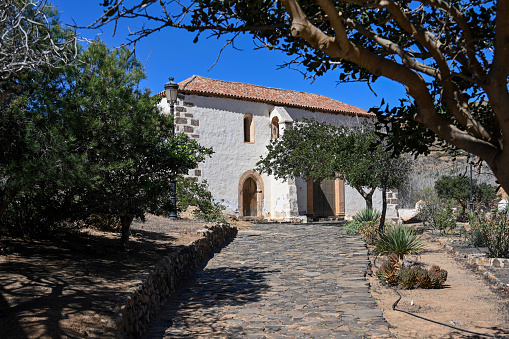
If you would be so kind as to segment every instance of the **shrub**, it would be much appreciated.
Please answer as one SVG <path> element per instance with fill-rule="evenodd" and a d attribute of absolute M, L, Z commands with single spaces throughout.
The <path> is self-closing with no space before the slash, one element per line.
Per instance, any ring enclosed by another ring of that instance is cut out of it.
<path fill-rule="evenodd" d="M 429 270 L 430 275 L 432 278 L 432 288 L 441 288 L 447 279 L 448 273 L 447 271 L 442 269 L 438 266 L 437 265 L 433 265 Z"/>
<path fill-rule="evenodd" d="M 422 203 L 418 206 L 418 212 L 416 217 L 434 229 L 440 230 L 442 232 L 448 229 L 454 228 L 456 224 L 456 219 L 453 213 L 453 202 L 449 200 L 440 199 L 436 191 L 430 188 L 428 188 L 418 193 Z"/>
<path fill-rule="evenodd" d="M 179 211 L 185 211 L 190 205 L 197 208 L 192 212 L 196 218 L 207 222 L 222 221 L 226 221 L 226 217 L 223 213 L 224 207 L 221 203 L 214 201 L 212 194 L 208 189 L 208 184 L 205 179 L 203 182 L 196 182 L 194 178 L 186 177 L 178 177 L 176 187 L 177 209 Z M 158 215 L 168 215 L 174 206 L 171 206 L 169 195 L 166 195 L 164 199 L 152 207 L 151 212 Z"/>
<path fill-rule="evenodd" d="M 472 211 L 469 215 L 470 233 L 468 233 L 468 240 L 470 244 L 471 245 L 475 247 L 482 247 L 486 246 L 483 233 L 480 227 L 477 213 L 473 212 Z"/>
<path fill-rule="evenodd" d="M 395 226 L 387 227 L 384 233 L 375 241 L 375 253 L 385 255 L 394 253 L 402 260 L 405 255 L 415 253 L 420 253 L 424 248 L 422 241 L 415 233 L 412 229 L 401 224 L 396 224 Z"/>
<path fill-rule="evenodd" d="M 355 220 L 351 220 L 353 221 L 349 221 L 344 227 L 344 230 L 346 234 L 352 235 L 356 235 L 360 234 L 360 231 L 359 230 L 363 223 Z"/>
<path fill-rule="evenodd" d="M 10 204 L 0 219 L 0 234 L 7 234 L 12 236 L 42 238 L 48 238 L 63 232 L 78 228 L 79 224 L 68 222 L 72 218 L 74 212 L 73 205 L 65 199 L 64 195 L 58 193 L 54 194 L 53 188 L 41 187 L 30 192 L 21 192 Z"/>
<path fill-rule="evenodd" d="M 479 227 L 471 227 L 471 231 L 469 235 L 468 234 L 468 239 L 470 244 L 475 247 L 484 247 L 486 246 L 483 233 Z"/>
<path fill-rule="evenodd" d="M 456 217 L 453 213 L 453 202 L 450 200 L 442 201 L 442 208 L 439 209 L 435 217 L 434 221 L 438 229 L 442 232 L 446 232 L 447 230 L 451 230 L 455 229 L 456 225 Z"/>
<path fill-rule="evenodd" d="M 432 278 L 427 270 L 421 268 L 417 270 L 417 280 L 419 287 L 426 289 L 430 289 L 432 286 Z"/>
<path fill-rule="evenodd" d="M 481 210 L 489 211 L 495 209 L 497 206 L 498 202 L 501 198 L 501 196 L 497 194 L 496 187 L 493 186 L 486 183 L 479 183 L 474 189 L 474 202 L 476 205 L 476 209 Z"/>
<path fill-rule="evenodd" d="M 368 221 L 370 222 L 365 222 L 360 225 L 359 230 L 359 231 L 361 235 L 368 244 L 374 244 L 378 238 L 379 232 L 378 233 L 379 226 L 379 222 L 377 221 Z"/>
<path fill-rule="evenodd" d="M 426 289 L 437 289 L 442 288 L 444 284 L 447 279 L 448 272 L 435 265 L 434 265 L 428 270 L 420 268 L 418 271 L 417 276 L 419 287 Z"/>
<path fill-rule="evenodd" d="M 448 200 L 452 199 L 458 202 L 461 206 L 464 214 L 466 212 L 467 208 L 470 198 L 470 179 L 465 176 L 459 175 L 455 175 L 451 176 L 443 176 L 438 180 L 435 183 L 434 187 L 439 197 L 443 200 Z"/>
<path fill-rule="evenodd" d="M 368 207 L 365 208 L 361 210 L 362 211 L 357 212 L 353 218 L 354 221 L 363 222 L 368 222 L 375 221 L 373 222 L 379 221 L 379 220 L 381 216 L 380 212 L 377 211 Z"/>
<path fill-rule="evenodd" d="M 439 197 L 444 200 L 452 199 L 458 202 L 462 208 L 462 217 L 466 215 L 467 208 L 470 202 L 470 178 L 462 175 L 455 175 L 451 176 L 444 176 L 435 182 L 435 189 L 437 192 Z M 476 208 L 488 211 L 495 207 L 498 198 L 495 187 L 486 183 L 477 183 L 477 180 L 472 180 L 473 198 Z"/>
<path fill-rule="evenodd" d="M 488 215 L 480 213 L 476 213 L 471 216 L 470 224 L 473 232 L 477 228 L 482 235 L 484 243 L 488 248 L 492 257 L 498 257 L 505 258 L 509 257 L 509 216 L 504 213 L 498 213 L 491 217 Z"/>
<path fill-rule="evenodd" d="M 385 285 L 392 285 L 390 286 L 398 285 L 398 275 L 397 277 L 398 268 L 396 264 L 392 261 L 390 260 L 384 260 L 381 265 L 378 271 L 377 272 L 377 276 L 381 283 Z"/>

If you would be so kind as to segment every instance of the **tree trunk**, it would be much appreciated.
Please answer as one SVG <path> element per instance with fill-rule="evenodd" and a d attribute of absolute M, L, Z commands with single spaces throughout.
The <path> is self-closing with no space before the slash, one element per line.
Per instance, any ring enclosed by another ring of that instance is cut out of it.
<path fill-rule="evenodd" d="M 121 249 L 122 251 L 126 251 L 128 249 L 128 245 L 130 233 L 130 227 L 134 217 L 133 215 L 121 215 L 120 217 L 121 229 Z"/>
<path fill-rule="evenodd" d="M 382 210 L 379 227 L 379 234 L 383 234 L 384 230 L 385 223 L 385 219 L 387 207 L 387 195 L 386 193 L 387 191 L 385 187 L 383 187 L 382 190 Z"/>
<path fill-rule="evenodd" d="M 359 188 L 355 187 L 355 188 L 365 200 L 366 205 L 366 209 L 367 208 L 373 209 L 373 204 L 372 200 L 373 194 L 375 190 L 373 189 L 372 189 L 368 192 L 366 192 L 362 189 L 364 188 Z"/>
<path fill-rule="evenodd" d="M 484 159 L 488 164 L 492 170 L 498 182 L 505 191 L 507 193 L 509 193 L 509 150 L 504 150 L 499 153 L 497 157 L 490 162 Z"/>

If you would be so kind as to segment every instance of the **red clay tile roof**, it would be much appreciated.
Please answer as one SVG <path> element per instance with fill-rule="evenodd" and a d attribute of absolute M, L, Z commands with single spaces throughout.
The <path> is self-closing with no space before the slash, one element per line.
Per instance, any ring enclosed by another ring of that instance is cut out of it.
<path fill-rule="evenodd" d="M 330 98 L 322 95 L 261 86 L 237 82 L 217 80 L 195 75 L 179 83 L 179 91 L 185 94 L 191 94 L 215 97 L 223 97 L 249 101 L 266 103 L 280 106 L 295 107 L 309 110 L 325 112 L 334 114 L 355 115 L 366 117 L 374 117 L 374 114 L 368 112 L 362 109 Z M 164 91 L 158 94 L 164 98 Z"/>

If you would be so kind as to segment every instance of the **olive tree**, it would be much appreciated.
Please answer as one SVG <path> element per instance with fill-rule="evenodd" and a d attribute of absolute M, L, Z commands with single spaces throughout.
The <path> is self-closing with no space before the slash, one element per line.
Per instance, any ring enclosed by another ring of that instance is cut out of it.
<path fill-rule="evenodd" d="M 357 190 L 365 200 L 367 207 L 373 208 L 372 197 L 377 188 L 382 189 L 382 216 L 380 226 L 381 231 L 384 224 L 387 204 L 386 199 L 386 191 L 391 188 L 397 188 L 403 183 L 410 168 L 409 161 L 401 157 L 397 157 L 385 151 L 384 146 L 379 140 L 373 129 L 367 124 L 354 127 L 337 126 L 314 120 L 305 120 L 295 123 L 291 129 L 287 129 L 281 137 L 272 141 L 267 147 L 267 154 L 257 163 L 259 171 L 283 179 L 300 177 L 310 180 L 320 181 L 324 179 L 333 179 L 338 177 Z"/>

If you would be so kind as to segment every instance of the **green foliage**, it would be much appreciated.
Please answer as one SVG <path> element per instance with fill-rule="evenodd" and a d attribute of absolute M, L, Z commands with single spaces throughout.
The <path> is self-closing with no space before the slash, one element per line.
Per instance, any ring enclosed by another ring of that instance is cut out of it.
<path fill-rule="evenodd" d="M 409 162 L 401 158 L 394 158 L 386 152 L 378 137 L 368 123 L 355 127 L 336 126 L 326 123 L 306 119 L 299 122 L 295 122 L 292 129 L 288 129 L 281 137 L 272 141 L 267 147 L 267 154 L 257 164 L 257 168 L 260 172 L 273 175 L 277 178 L 311 178 L 315 181 L 339 177 L 345 180 L 347 184 L 355 188 L 365 198 L 367 207 L 372 208 L 372 194 L 376 188 L 396 188 L 403 183 L 410 168 Z"/>
<path fill-rule="evenodd" d="M 51 190 L 45 190 L 41 188 L 26 192 L 19 193 L 7 209 L 0 219 L 0 234 L 7 234 L 18 237 L 47 238 L 61 231 L 77 225 L 70 225 L 67 221 L 70 214 L 69 206 L 61 195 L 56 194 Z"/>
<path fill-rule="evenodd" d="M 399 280 L 397 274 L 398 270 L 396 268 L 394 264 L 389 261 L 384 261 L 377 272 L 377 276 L 380 281 L 385 285 L 389 285 L 393 286 L 398 284 Z"/>
<path fill-rule="evenodd" d="M 471 245 L 475 247 L 485 247 L 486 245 L 483 233 L 477 224 L 476 226 L 472 226 L 469 234 L 468 235 L 468 240 Z"/>
<path fill-rule="evenodd" d="M 438 211 L 434 218 L 434 224 L 438 226 L 436 227 L 443 232 L 451 231 L 456 228 L 456 223 L 457 219 L 453 212 L 453 202 L 450 200 L 442 201 L 442 208 L 438 209 Z"/>
<path fill-rule="evenodd" d="M 349 221 L 344 227 L 345 233 L 352 235 L 362 234 L 368 243 L 372 243 L 376 236 L 375 231 L 375 226 L 377 225 L 380 218 L 380 214 L 379 212 L 368 207 L 367 207 L 356 213 L 352 221 Z"/>
<path fill-rule="evenodd" d="M 418 208 L 417 218 L 423 221 L 429 226 L 442 232 L 455 228 L 456 222 L 456 218 L 453 213 L 453 202 L 449 200 L 440 199 L 436 191 L 428 187 L 417 194 L 421 198 Z"/>
<path fill-rule="evenodd" d="M 447 279 L 448 275 L 447 271 L 442 269 L 437 265 L 432 265 L 429 270 L 430 274 L 433 278 L 432 280 L 433 280 L 432 288 L 441 288 Z"/>
<path fill-rule="evenodd" d="M 375 242 L 375 253 L 383 255 L 395 254 L 402 260 L 404 256 L 408 254 L 419 253 L 424 249 L 424 245 L 421 239 L 415 233 L 412 228 L 410 228 L 401 224 L 396 224 L 395 226 L 387 227 L 385 231 Z"/>
<path fill-rule="evenodd" d="M 462 207 L 464 212 L 466 211 L 470 198 L 470 179 L 464 176 L 443 176 L 435 182 L 434 188 L 438 195 L 442 199 L 452 199 L 457 201 Z"/>
<path fill-rule="evenodd" d="M 477 230 L 482 234 L 484 245 L 487 246 L 492 257 L 507 258 L 509 257 L 509 216 L 505 213 L 499 213 L 492 216 L 481 213 L 473 213 L 470 219 L 470 224 L 472 231 Z"/>
<path fill-rule="evenodd" d="M 508 28 L 504 23 L 509 13 L 504 1 L 465 0 L 437 1 L 328 1 L 324 3 L 312 1 L 274 0 L 230 1 L 214 0 L 173 2 L 137 0 L 123 8 L 116 1 L 106 0 L 102 5 L 108 7 L 96 26 L 117 21 L 121 18 L 142 18 L 147 22 L 134 33 L 135 41 L 169 26 L 178 27 L 196 33 L 195 42 L 206 31 L 217 38 L 230 34 L 231 42 L 243 32 L 250 34 L 258 47 L 261 40 L 266 48 L 285 52 L 290 59 L 284 66 L 300 69 L 310 80 L 329 72 L 339 72 L 339 82 L 359 81 L 370 84 L 383 76 L 402 85 L 409 95 L 393 108 L 382 101 L 381 106 L 370 110 L 376 113 L 379 121 L 378 131 L 387 141 L 388 150 L 402 153 L 429 154 L 438 146 L 463 149 L 478 156 L 489 164 L 502 185 L 509 191 L 509 176 L 503 169 L 507 167 L 505 140 L 507 136 L 507 70 L 504 66 L 509 58 L 502 38 L 508 35 Z"/>
<path fill-rule="evenodd" d="M 501 197 L 497 192 L 496 187 L 493 186 L 486 183 L 478 183 L 474 188 L 474 194 L 473 196 L 475 209 L 480 210 L 488 211 L 492 210 L 497 207 L 499 201 Z"/>
<path fill-rule="evenodd" d="M 360 234 L 360 227 L 361 227 L 363 223 L 355 220 L 351 220 L 353 221 L 349 221 L 343 228 L 346 234 L 352 235 L 356 235 Z"/>
<path fill-rule="evenodd" d="M 71 190 L 72 194 L 79 197 L 79 202 L 85 213 L 113 214 L 125 219 L 122 229 L 124 248 L 128 238 L 130 221 L 135 216 L 141 217 L 166 195 L 170 191 L 171 179 L 197 166 L 212 150 L 201 147 L 196 141 L 190 139 L 184 134 L 172 134 L 172 118 L 159 113 L 156 105 L 158 98 L 151 96 L 149 91 L 139 90 L 139 83 L 145 76 L 142 66 L 131 51 L 124 47 L 109 50 L 103 42 L 94 41 L 79 57 L 77 72 L 70 74 L 69 82 L 73 85 L 73 96 L 69 98 L 68 107 L 73 116 L 69 124 L 75 139 L 74 147 L 82 152 L 84 167 L 84 181 Z"/>
<path fill-rule="evenodd" d="M 122 246 L 126 247 L 129 234 L 130 223 L 135 216 L 142 217 L 169 192 L 171 179 L 186 173 L 212 152 L 182 134 L 172 135 L 172 117 L 160 114 L 156 105 L 158 100 L 146 90 L 140 90 L 139 83 L 145 76 L 142 66 L 131 51 L 124 47 L 109 50 L 103 42 L 94 41 L 80 54 L 75 66 L 41 73 L 21 74 L 24 81 L 17 84 L 14 80 L 0 85 L 9 89 L 12 95 L 0 97 L 1 138 L 0 151 L 2 156 L 0 161 L 1 195 L 0 216 L 5 210 L 8 215 L 1 222 L 5 224 L 9 219 L 12 225 L 24 223 L 34 231 L 22 231 L 33 235 L 41 224 L 64 221 L 70 224 L 93 215 L 115 216 L 122 221 Z M 26 201 L 22 216 L 15 207 Z M 47 212 L 52 216 L 50 221 L 46 216 Z"/>
<path fill-rule="evenodd" d="M 63 99 L 69 92 L 69 86 L 65 81 L 66 73 L 74 69 L 67 63 L 75 59 L 76 47 L 68 44 L 75 40 L 75 33 L 62 27 L 56 10 L 45 2 L 30 3 L 24 0 L 4 2 L 0 7 L 7 10 L 2 13 L 1 28 L 2 34 L 0 75 L 3 79 L 0 83 L 0 223 L 3 231 L 19 235 L 43 236 L 60 227 L 70 214 L 69 202 L 63 200 L 63 192 L 68 185 L 75 180 L 81 168 L 77 162 L 78 154 L 72 154 L 72 138 L 66 133 L 64 124 Z"/>
<path fill-rule="evenodd" d="M 447 279 L 448 272 L 435 265 L 434 265 L 428 270 L 424 270 L 426 269 L 420 268 L 416 269 L 417 280 L 419 287 L 426 289 L 438 289 L 443 287 L 443 285 Z"/>
<path fill-rule="evenodd" d="M 77 37 L 74 31 L 70 29 L 64 29 L 60 24 L 57 9 L 46 1 L 18 0 L 3 0 L 0 4 L 0 11 L 2 15 L 0 21 L 0 29 L 2 40 L 0 47 L 0 81 L 15 81 L 19 75 L 32 71 L 40 72 L 44 70 L 53 70 L 73 62 L 78 48 Z"/>
<path fill-rule="evenodd" d="M 419 286 L 418 281 L 419 268 L 415 268 L 411 267 L 413 268 L 406 268 L 400 269 L 397 273 L 397 278 L 398 282 L 404 290 L 405 289 L 413 289 L 418 286 Z"/>
<path fill-rule="evenodd" d="M 368 207 L 366 207 L 361 210 L 354 215 L 353 220 L 360 222 L 378 221 L 381 215 L 378 211 L 375 210 Z"/>
<path fill-rule="evenodd" d="M 197 182 L 191 178 L 179 177 L 177 183 L 177 208 L 182 211 L 187 209 L 190 206 L 197 207 L 193 212 L 196 218 L 207 222 L 226 221 L 226 216 L 222 213 L 225 208 L 221 203 L 214 201 L 211 193 L 208 189 L 207 181 Z"/>
<path fill-rule="evenodd" d="M 464 215 L 468 207 L 470 200 L 470 178 L 459 175 L 454 176 L 443 176 L 435 182 L 435 189 L 439 197 L 444 200 L 449 200 L 451 199 L 456 201 L 461 205 Z M 472 180 L 472 192 L 474 203 L 477 207 L 489 210 L 496 204 L 497 198 L 495 187 L 485 183 L 478 184 L 476 180 Z"/>

